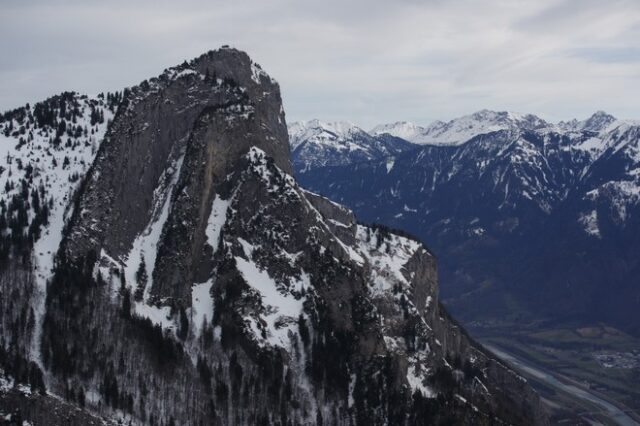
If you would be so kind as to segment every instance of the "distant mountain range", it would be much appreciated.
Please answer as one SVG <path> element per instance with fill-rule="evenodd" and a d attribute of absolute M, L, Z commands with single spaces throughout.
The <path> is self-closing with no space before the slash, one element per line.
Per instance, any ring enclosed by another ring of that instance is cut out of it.
<path fill-rule="evenodd" d="M 620 120 L 602 111 L 586 119 L 551 124 L 536 116 L 485 110 L 444 123 L 439 121 L 425 127 L 406 122 L 380 125 L 368 132 L 349 124 L 324 124 L 320 122 L 295 123 L 290 126 L 293 162 L 299 181 L 308 188 L 352 207 L 360 219 L 401 228 L 419 236 L 438 255 L 443 297 L 456 315 L 467 322 L 557 321 L 583 323 L 605 322 L 634 333 L 640 333 L 640 206 L 640 123 Z"/>
<path fill-rule="evenodd" d="M 417 144 L 448 145 L 459 145 L 478 135 L 501 130 L 535 130 L 553 127 L 548 123 L 534 115 L 528 114 L 524 115 L 510 112 L 498 112 L 483 110 L 473 114 L 455 119 L 448 122 L 436 121 L 426 127 L 419 126 L 408 122 L 400 122 L 380 125 L 371 130 L 373 135 L 389 134 Z"/>

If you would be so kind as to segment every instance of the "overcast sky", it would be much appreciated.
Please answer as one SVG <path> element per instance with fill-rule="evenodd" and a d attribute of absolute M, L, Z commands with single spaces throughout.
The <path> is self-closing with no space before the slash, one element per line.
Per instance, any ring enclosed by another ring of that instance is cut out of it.
<path fill-rule="evenodd" d="M 227 2 L 207 1 L 59 1 L 1 0 L 0 5 L 0 111 L 39 100 L 64 90 L 74 90 L 91 94 L 131 86 L 168 68 L 226 43 L 248 52 L 271 76 L 280 81 L 288 122 L 304 119 L 347 120 L 368 128 L 378 123 L 405 120 L 426 124 L 436 119 L 444 120 L 485 108 L 535 113 L 551 120 L 586 117 L 599 108 L 622 118 L 640 118 L 640 0 L 452 0 L 356 1 L 252 0 Z"/>

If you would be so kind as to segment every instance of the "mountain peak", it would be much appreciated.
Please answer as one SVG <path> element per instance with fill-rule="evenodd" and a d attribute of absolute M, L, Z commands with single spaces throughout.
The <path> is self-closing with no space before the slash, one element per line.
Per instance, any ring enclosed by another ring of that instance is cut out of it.
<path fill-rule="evenodd" d="M 311 119 L 313 120 L 295 122 L 289 125 L 289 134 L 291 150 L 295 150 L 303 141 L 312 140 L 323 145 L 328 144 L 333 144 L 342 141 L 352 135 L 366 135 L 366 132 L 351 122 L 347 121 L 324 122 L 318 119 Z"/>
<path fill-rule="evenodd" d="M 388 134 L 413 142 L 413 140 L 416 136 L 424 131 L 424 128 L 412 122 L 406 121 L 398 121 L 393 123 L 377 125 L 369 132 L 373 135 L 377 135 Z"/>
<path fill-rule="evenodd" d="M 532 128 L 541 128 L 550 126 L 547 122 L 535 115 L 529 113 L 525 114 L 511 111 L 496 111 L 484 109 L 470 115 L 474 119 L 480 122 L 501 124 L 508 125 L 514 125 L 519 127 Z"/>
<path fill-rule="evenodd" d="M 599 132 L 605 129 L 610 125 L 617 120 L 614 116 L 603 111 L 599 110 L 586 120 L 582 122 L 582 129 L 589 131 Z"/>
<path fill-rule="evenodd" d="M 594 112 L 590 118 L 603 117 L 611 118 L 615 119 L 615 117 L 607 112 L 602 110 L 597 110 L 599 111 Z"/>
<path fill-rule="evenodd" d="M 290 128 L 308 129 L 323 129 L 332 131 L 340 134 L 348 132 L 354 130 L 354 129 L 361 130 L 358 126 L 353 123 L 349 121 L 344 120 L 340 121 L 323 121 L 319 119 L 310 119 L 312 120 L 294 122 L 290 126 Z"/>
<path fill-rule="evenodd" d="M 352 162 L 370 161 L 381 156 L 391 156 L 404 151 L 413 147 L 411 143 L 407 142 L 406 138 L 390 140 L 386 138 L 370 134 L 354 124 L 346 121 L 334 122 L 323 122 L 318 119 L 292 123 L 289 127 L 289 135 L 292 152 L 293 161 L 296 168 L 305 170 L 310 167 L 337 165 L 342 165 Z"/>
<path fill-rule="evenodd" d="M 64 246 L 72 259 L 92 250 L 103 250 L 116 260 L 132 247 L 134 236 L 140 233 L 156 213 L 152 207 L 159 202 L 155 191 L 160 181 L 166 184 L 173 179 L 184 189 L 178 194 L 188 199 L 172 217 L 176 219 L 183 213 L 186 217 L 174 226 L 193 225 L 181 234 L 182 242 L 167 239 L 167 245 L 158 249 L 158 259 L 165 259 L 166 270 L 154 281 L 153 295 L 180 301 L 184 299 L 186 288 L 175 281 L 191 282 L 194 267 L 190 258 L 176 259 L 172 253 L 188 252 L 178 248 L 192 244 L 198 249 L 202 242 L 189 240 L 202 225 L 204 211 L 187 211 L 194 206 L 193 200 L 208 200 L 222 178 L 233 171 L 236 165 L 253 146 L 265 151 L 280 169 L 291 174 L 287 129 L 278 85 L 246 53 L 230 48 L 221 48 L 167 70 L 161 76 L 142 83 L 125 92 L 125 98 L 109 129 L 91 170 L 90 182 L 79 201 L 83 209 L 95 215 L 110 211 L 98 227 L 88 223 L 84 216 L 74 216 L 72 231 Z M 140 169 L 140 163 L 153 165 Z M 120 217 L 129 217 L 128 221 L 120 221 Z M 115 169 L 112 164 L 123 164 Z"/>
<path fill-rule="evenodd" d="M 503 130 L 521 129 L 528 130 L 550 127 L 549 123 L 532 114 L 523 114 L 505 111 L 496 111 L 485 109 L 454 119 L 448 122 L 436 121 L 425 127 L 419 126 L 409 122 L 399 122 L 376 126 L 372 131 L 373 135 L 387 133 L 417 144 L 436 145 L 459 145 L 480 134 Z"/>
<path fill-rule="evenodd" d="M 1 309 L 0 336 L 12 334 L 11 347 L 0 346 L 0 411 L 15 410 L 14 397 L 5 393 L 29 390 L 18 414 L 29 422 L 60 423 L 55 399 L 62 395 L 114 423 L 125 418 L 135 424 L 273 424 L 393 424 L 447 420 L 456 424 L 546 424 L 546 416 L 534 391 L 494 356 L 473 342 L 439 304 L 436 259 L 420 242 L 385 227 L 360 225 L 350 210 L 301 188 L 291 174 L 287 133 L 278 85 L 243 52 L 224 46 L 122 92 L 90 99 L 72 93 L 1 115 L 1 129 L 3 195 L 5 231 L 0 246 L 0 295 L 0 306 L 15 305 L 21 309 Z M 352 124 L 312 122 L 298 125 L 313 132 L 337 155 L 349 154 L 364 159 L 394 157 L 408 142 L 386 137 L 376 139 Z M 83 425 L 94 419 L 71 421 Z"/>
<path fill-rule="evenodd" d="M 568 131 L 586 131 L 599 133 L 607 129 L 612 124 L 617 121 L 617 118 L 610 114 L 602 110 L 598 110 L 585 120 L 580 121 L 575 119 L 565 122 L 561 122 L 557 125 L 562 129 Z"/>
<path fill-rule="evenodd" d="M 265 83 L 271 84 L 277 86 L 277 82 L 266 73 L 258 63 L 254 62 L 246 52 L 228 46 L 224 46 L 219 49 L 209 51 L 187 63 L 190 66 L 203 74 L 210 73 L 216 73 L 218 78 L 232 78 L 237 79 L 242 86 L 248 87 Z"/>

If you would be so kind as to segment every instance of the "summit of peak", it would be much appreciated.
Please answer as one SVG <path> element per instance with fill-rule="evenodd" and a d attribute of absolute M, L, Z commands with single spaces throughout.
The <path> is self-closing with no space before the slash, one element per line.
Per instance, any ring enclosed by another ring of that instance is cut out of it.
<path fill-rule="evenodd" d="M 352 122 L 346 121 L 325 122 L 318 119 L 313 119 L 306 121 L 300 121 L 290 124 L 288 129 L 290 138 L 291 148 L 295 149 L 301 141 L 312 139 L 318 141 L 332 141 L 346 138 L 355 134 L 366 135 L 366 132 Z"/>
<path fill-rule="evenodd" d="M 598 110 L 585 120 L 579 120 L 575 119 L 565 122 L 564 121 L 559 123 L 560 128 L 569 131 L 585 131 L 598 133 L 604 131 L 614 123 L 618 121 L 618 119 L 612 115 L 602 110 Z"/>
<path fill-rule="evenodd" d="M 247 88 L 263 84 L 277 85 L 277 82 L 268 75 L 260 65 L 252 60 L 247 52 L 225 45 L 220 48 L 215 50 L 211 50 L 189 61 L 185 61 L 180 65 L 168 69 L 169 72 L 192 72 L 201 74 L 203 78 L 207 76 L 218 79 L 231 79 L 241 86 Z"/>
<path fill-rule="evenodd" d="M 309 128 L 327 129 L 334 130 L 340 132 L 347 131 L 353 129 L 360 129 L 357 125 L 352 122 L 344 120 L 338 121 L 325 121 L 318 119 L 313 119 L 305 121 L 300 121 L 292 123 L 290 127 L 300 128 L 304 128 L 311 129 Z"/>
<path fill-rule="evenodd" d="M 395 121 L 397 122 L 377 125 L 369 131 L 373 135 L 379 135 L 386 134 L 406 140 L 410 142 L 418 143 L 419 136 L 427 131 L 425 128 L 410 121 Z"/>
<path fill-rule="evenodd" d="M 586 120 L 581 123 L 583 130 L 592 131 L 598 132 L 605 129 L 611 124 L 617 120 L 614 116 L 605 112 L 606 111 L 599 110 L 593 114 Z"/>
<path fill-rule="evenodd" d="M 590 118 L 599 117 L 604 117 L 615 118 L 614 116 L 602 110 L 597 110 L 599 111 L 594 112 Z"/>
<path fill-rule="evenodd" d="M 117 256 L 126 247 L 132 246 L 131 236 L 139 232 L 139 227 L 152 213 L 147 207 L 152 204 L 156 185 L 163 177 L 164 170 L 176 170 L 179 163 L 186 165 L 180 176 L 182 182 L 192 184 L 191 197 L 211 197 L 210 192 L 220 178 L 232 172 L 251 147 L 255 146 L 267 153 L 278 167 L 288 173 L 292 171 L 286 125 L 279 87 L 246 53 L 229 48 L 206 52 L 197 58 L 167 70 L 159 77 L 145 81 L 126 92 L 124 99 L 110 126 L 103 144 L 105 149 L 98 154 L 90 172 L 96 175 L 84 192 L 80 203 L 89 211 L 97 212 L 109 209 L 115 213 L 98 228 L 91 230 L 96 240 L 88 240 L 83 236 L 84 229 L 91 226 L 81 218 L 76 219 L 76 233 L 68 239 L 65 248 L 73 257 L 82 256 L 96 244 Z M 181 298 L 184 294 L 169 294 L 175 283 L 159 281 L 155 293 L 163 296 Z M 141 171 L 131 168 L 113 168 L 112 164 L 150 164 Z M 137 219 L 123 224 L 115 219 L 125 211 Z M 131 202 L 133 192 L 142 203 Z M 138 181 L 136 189 L 130 184 Z"/>
<path fill-rule="evenodd" d="M 496 111 L 484 109 L 465 117 L 460 117 L 462 119 L 469 117 L 479 121 L 502 123 L 512 123 L 520 126 L 529 124 L 538 127 L 546 127 L 550 124 L 536 115 L 529 113 L 523 113 L 511 111 Z"/>

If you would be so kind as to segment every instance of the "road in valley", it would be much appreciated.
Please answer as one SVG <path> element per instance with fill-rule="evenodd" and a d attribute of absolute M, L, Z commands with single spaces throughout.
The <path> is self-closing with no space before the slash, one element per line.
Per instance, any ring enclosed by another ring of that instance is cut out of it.
<path fill-rule="evenodd" d="M 493 345 L 483 342 L 483 346 L 511 365 L 524 376 L 527 376 L 557 390 L 570 395 L 577 399 L 587 402 L 601 408 L 599 414 L 606 417 L 615 423 L 621 426 L 640 426 L 640 424 L 629 415 L 622 409 L 598 395 L 570 380 L 560 379 L 552 373 L 540 367 L 532 365 L 529 361 L 524 360 Z M 591 424 L 593 419 L 588 418 L 583 419 Z"/>

